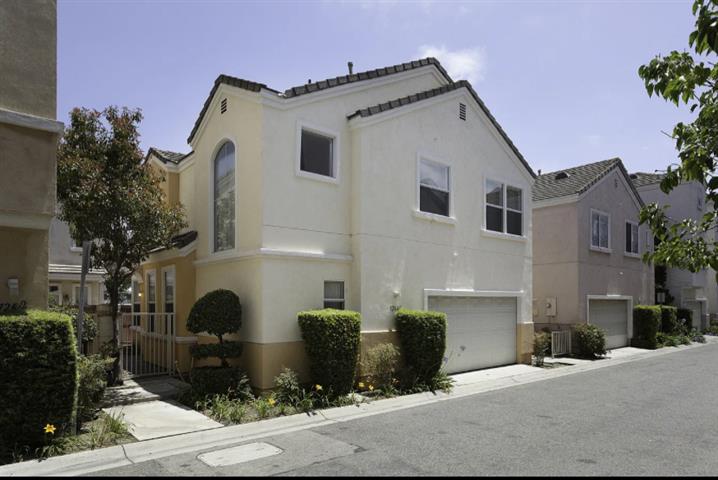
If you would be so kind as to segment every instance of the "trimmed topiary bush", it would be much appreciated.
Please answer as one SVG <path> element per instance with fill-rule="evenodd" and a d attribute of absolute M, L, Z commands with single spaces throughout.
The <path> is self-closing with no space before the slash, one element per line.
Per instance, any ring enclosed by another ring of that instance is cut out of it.
<path fill-rule="evenodd" d="M 204 366 L 202 367 L 194 367 L 190 372 L 190 381 L 193 393 L 199 397 L 218 394 L 223 395 L 229 395 L 230 398 L 237 398 L 246 399 L 251 397 L 251 388 L 247 377 L 243 370 L 237 367 Z"/>
<path fill-rule="evenodd" d="M 59 436 L 70 427 L 75 409 L 78 385 L 78 371 L 75 333 L 69 316 L 62 314 L 29 309 L 24 316 L 0 316 L 0 420 L 0 458 L 8 459 L 15 447 L 38 448 L 46 443 L 45 425 L 52 424 L 58 429 L 53 436 Z"/>
<path fill-rule="evenodd" d="M 681 324 L 678 319 L 676 307 L 664 305 L 659 305 L 660 310 L 661 322 L 660 331 L 667 334 L 671 335 L 679 333 L 682 331 Z"/>
<path fill-rule="evenodd" d="M 605 332 L 594 324 L 579 324 L 574 327 L 574 335 L 577 355 L 584 358 L 594 358 L 606 354 L 605 342 Z"/>
<path fill-rule="evenodd" d="M 632 346 L 640 348 L 653 349 L 658 348 L 658 344 L 657 335 L 661 328 L 664 308 L 658 305 L 654 306 L 638 305 L 633 308 L 633 331 Z"/>
<path fill-rule="evenodd" d="M 229 391 L 236 391 L 243 387 L 238 383 L 244 373 L 236 367 L 230 367 L 228 358 L 237 358 L 241 356 L 242 346 L 240 342 L 223 340 L 225 335 L 236 333 L 241 328 L 241 305 L 238 296 L 230 290 L 218 289 L 208 293 L 195 302 L 189 314 L 187 322 L 187 329 L 193 333 L 207 332 L 218 337 L 218 344 L 209 344 L 193 345 L 189 350 L 194 359 L 216 357 L 220 359 L 221 367 L 194 367 L 190 373 L 193 392 L 197 396 L 220 393 L 225 395 Z"/>
<path fill-rule="evenodd" d="M 402 356 L 410 377 L 413 382 L 430 385 L 442 367 L 446 346 L 446 314 L 441 312 L 423 311 L 400 309 L 395 316 L 398 334 L 400 339 Z"/>
<path fill-rule="evenodd" d="M 331 395 L 342 395 L 350 392 L 353 386 L 360 351 L 361 333 L 361 315 L 357 312 L 345 310 L 325 309 L 321 310 L 298 312 L 298 321 L 305 344 L 305 350 L 309 360 L 312 382 L 321 386 L 323 391 Z"/>

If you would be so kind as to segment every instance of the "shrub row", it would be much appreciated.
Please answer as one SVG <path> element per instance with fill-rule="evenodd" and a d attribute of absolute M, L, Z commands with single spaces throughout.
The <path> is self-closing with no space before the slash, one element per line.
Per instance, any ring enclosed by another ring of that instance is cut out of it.
<path fill-rule="evenodd" d="M 0 457 L 7 458 L 16 446 L 36 448 L 44 444 L 46 435 L 43 429 L 47 423 L 57 427 L 56 437 L 70 426 L 73 418 L 78 385 L 78 370 L 75 334 L 70 317 L 63 314 L 29 309 L 23 316 L 0 316 L 0 420 Z"/>
<path fill-rule="evenodd" d="M 605 340 L 605 332 L 597 326 L 592 324 L 579 324 L 574 327 L 574 333 L 576 352 L 580 357 L 591 358 L 606 355 Z"/>
<path fill-rule="evenodd" d="M 636 305 L 633 310 L 633 332 L 632 345 L 639 348 L 654 349 L 658 348 L 657 335 L 664 324 L 664 321 L 668 315 L 663 315 L 663 310 L 660 305 L 653 306 L 641 305 Z M 675 318 L 675 308 L 674 310 L 674 316 Z"/>

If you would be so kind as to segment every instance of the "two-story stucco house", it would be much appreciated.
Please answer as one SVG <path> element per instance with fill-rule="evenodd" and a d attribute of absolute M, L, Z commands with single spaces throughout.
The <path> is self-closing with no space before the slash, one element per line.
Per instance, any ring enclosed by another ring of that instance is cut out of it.
<path fill-rule="evenodd" d="M 55 212 L 56 194 L 56 147 L 64 125 L 56 120 L 56 2 L 52 0 L 29 2 L 6 0 L 0 4 L 0 303 L 18 303 L 24 301 L 31 307 L 46 308 L 48 298 L 48 241 L 50 224 Z"/>
<path fill-rule="evenodd" d="M 552 330 L 569 328 L 573 324 L 588 323 L 597 325 L 606 331 L 607 348 L 615 348 L 628 345 L 632 334 L 632 305 L 653 303 L 653 267 L 642 262 L 641 255 L 652 244 L 648 228 L 639 224 L 639 213 L 643 204 L 620 159 L 616 158 L 537 176 L 533 191 L 533 268 L 534 320 L 537 330 L 547 327 Z"/>
<path fill-rule="evenodd" d="M 245 345 L 242 362 L 255 386 L 266 389 L 284 365 L 306 373 L 306 359 L 297 320 L 297 311 L 327 307 L 352 309 L 362 313 L 363 348 L 379 342 L 396 341 L 393 312 L 399 307 L 439 310 L 448 313 L 447 369 L 450 373 L 531 360 L 533 328 L 531 313 L 532 170 L 468 82 L 453 80 L 436 60 L 431 58 L 302 85 L 280 92 L 260 83 L 219 75 L 189 136 L 189 155 L 152 149 L 147 159 L 165 174 L 168 200 L 185 206 L 190 227 L 173 249 L 151 254 L 135 279 L 136 305 L 143 310 L 163 311 L 163 294 L 173 298 L 178 348 L 189 342 L 210 340 L 187 333 L 184 322 L 194 300 L 215 288 L 229 288 L 239 295 L 243 308 L 243 325 L 239 335 Z"/>
<path fill-rule="evenodd" d="M 679 184 L 669 194 L 665 194 L 660 188 L 660 182 L 664 179 L 664 174 L 656 173 L 636 172 L 630 176 L 645 204 L 655 203 L 667 207 L 666 213 L 669 218 L 678 221 L 689 219 L 700 221 L 701 217 L 708 211 L 705 204 L 705 188 L 698 182 L 688 182 Z M 672 298 L 675 306 L 687 308 L 693 311 L 694 327 L 700 329 L 705 328 L 707 324 L 707 315 L 714 312 L 709 312 L 709 292 L 714 292 L 715 276 L 711 270 L 704 270 L 695 273 L 667 266 L 664 286 Z"/>

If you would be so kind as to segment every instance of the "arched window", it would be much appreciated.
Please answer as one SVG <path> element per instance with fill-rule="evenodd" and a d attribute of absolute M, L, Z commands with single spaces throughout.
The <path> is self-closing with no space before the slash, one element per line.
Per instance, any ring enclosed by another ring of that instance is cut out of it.
<path fill-rule="evenodd" d="M 235 149 L 233 144 L 228 141 L 220 148 L 214 160 L 214 251 L 217 252 L 234 248 L 235 244 Z"/>

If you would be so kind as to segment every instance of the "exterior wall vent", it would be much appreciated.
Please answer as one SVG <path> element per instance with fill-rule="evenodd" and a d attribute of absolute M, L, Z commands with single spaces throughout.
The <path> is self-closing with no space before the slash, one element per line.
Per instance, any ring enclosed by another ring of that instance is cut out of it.
<path fill-rule="evenodd" d="M 227 99 L 225 98 L 223 99 L 222 99 L 220 108 L 221 112 L 221 114 L 224 114 L 227 110 Z"/>
<path fill-rule="evenodd" d="M 459 103 L 459 118 L 464 121 L 466 121 L 466 105 L 462 103 Z"/>
<path fill-rule="evenodd" d="M 560 180 L 565 179 L 569 177 L 569 174 L 565 172 L 560 172 L 555 175 L 555 180 Z"/>

